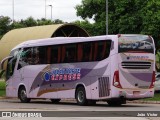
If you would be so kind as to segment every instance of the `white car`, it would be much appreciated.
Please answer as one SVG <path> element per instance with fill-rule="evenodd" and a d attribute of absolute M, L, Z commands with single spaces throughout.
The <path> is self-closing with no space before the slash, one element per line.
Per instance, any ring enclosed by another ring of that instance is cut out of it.
<path fill-rule="evenodd" d="M 156 79 L 155 82 L 155 86 L 154 89 L 155 87 L 155 92 L 156 92 L 160 91 L 160 73 L 156 73 L 156 77 L 155 75 Z"/>

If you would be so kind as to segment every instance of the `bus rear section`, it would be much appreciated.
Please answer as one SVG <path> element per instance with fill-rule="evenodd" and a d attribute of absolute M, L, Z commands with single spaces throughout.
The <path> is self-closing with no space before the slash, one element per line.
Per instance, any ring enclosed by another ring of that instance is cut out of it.
<path fill-rule="evenodd" d="M 112 97 L 121 97 L 127 100 L 134 100 L 144 98 L 149 98 L 154 96 L 154 92 L 155 72 L 155 56 L 154 43 L 152 37 L 144 35 L 120 35 L 118 39 L 118 56 L 117 54 L 118 61 L 117 70 L 115 70 L 113 80 L 113 92 Z"/>

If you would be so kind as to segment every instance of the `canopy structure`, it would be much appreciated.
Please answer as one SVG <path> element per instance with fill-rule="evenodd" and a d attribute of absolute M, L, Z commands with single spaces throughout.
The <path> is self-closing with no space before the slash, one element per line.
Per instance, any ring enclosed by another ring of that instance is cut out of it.
<path fill-rule="evenodd" d="M 55 25 L 50 25 L 40 26 L 32 27 L 17 29 L 12 30 L 5 34 L 0 41 L 0 61 L 4 58 L 8 56 L 9 55 L 12 48 L 13 48 L 20 43 L 21 43 L 28 40 L 40 39 L 44 38 L 59 37 L 88 37 L 89 35 L 87 31 L 76 25 L 72 24 L 57 24 Z"/>

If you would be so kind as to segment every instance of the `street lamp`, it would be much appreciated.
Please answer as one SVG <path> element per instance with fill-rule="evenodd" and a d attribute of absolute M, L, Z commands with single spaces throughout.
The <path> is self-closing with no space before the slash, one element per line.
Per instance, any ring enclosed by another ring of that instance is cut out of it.
<path fill-rule="evenodd" d="M 12 2 L 12 19 L 14 23 L 14 0 Z"/>
<path fill-rule="evenodd" d="M 52 19 L 52 10 L 53 6 L 51 5 L 47 5 L 51 7 L 51 21 Z"/>
<path fill-rule="evenodd" d="M 108 35 L 108 0 L 106 0 L 106 35 Z"/>

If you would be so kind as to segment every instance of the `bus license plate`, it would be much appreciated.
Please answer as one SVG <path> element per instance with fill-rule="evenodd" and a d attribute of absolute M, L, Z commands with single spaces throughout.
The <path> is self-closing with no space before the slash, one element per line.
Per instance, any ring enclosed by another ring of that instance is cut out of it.
<path fill-rule="evenodd" d="M 133 91 L 133 95 L 139 95 L 140 93 L 140 91 Z"/>

